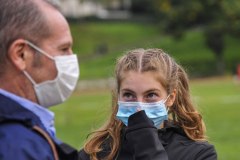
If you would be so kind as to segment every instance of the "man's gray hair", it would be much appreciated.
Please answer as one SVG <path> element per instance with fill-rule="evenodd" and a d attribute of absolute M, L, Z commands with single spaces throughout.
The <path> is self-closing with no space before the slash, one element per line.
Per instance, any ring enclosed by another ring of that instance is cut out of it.
<path fill-rule="evenodd" d="M 36 44 L 42 39 L 50 36 L 51 32 L 46 20 L 46 18 L 41 9 L 36 2 L 36 0 L 0 0 L 0 74 L 4 67 L 6 60 L 7 56 L 7 52 L 10 46 L 15 40 L 20 38 L 29 40 Z M 59 9 L 53 1 L 45 0 L 40 0 L 44 3 L 49 5 L 59 11 Z"/>

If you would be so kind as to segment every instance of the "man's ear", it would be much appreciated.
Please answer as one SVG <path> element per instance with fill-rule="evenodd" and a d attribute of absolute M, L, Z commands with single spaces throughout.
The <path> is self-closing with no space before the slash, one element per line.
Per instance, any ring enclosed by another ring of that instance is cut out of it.
<path fill-rule="evenodd" d="M 176 97 L 177 92 L 175 88 L 173 91 L 169 96 L 169 97 L 166 102 L 166 106 L 170 107 L 174 104 Z"/>
<path fill-rule="evenodd" d="M 25 70 L 26 66 L 26 54 L 28 50 L 27 50 L 28 48 L 25 42 L 26 41 L 22 39 L 18 39 L 14 41 L 10 46 L 8 50 L 8 55 L 7 55 L 14 66 L 18 69 L 22 71 L 23 70 Z"/>

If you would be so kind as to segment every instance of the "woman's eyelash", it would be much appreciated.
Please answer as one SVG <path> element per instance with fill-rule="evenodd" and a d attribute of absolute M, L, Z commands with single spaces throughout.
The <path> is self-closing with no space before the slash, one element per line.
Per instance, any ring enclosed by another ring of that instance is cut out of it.
<path fill-rule="evenodd" d="M 130 92 L 126 92 L 124 93 L 122 94 L 124 95 L 134 95 Z"/>
<path fill-rule="evenodd" d="M 155 92 L 150 92 L 152 93 L 148 93 L 148 95 L 159 95 Z"/>

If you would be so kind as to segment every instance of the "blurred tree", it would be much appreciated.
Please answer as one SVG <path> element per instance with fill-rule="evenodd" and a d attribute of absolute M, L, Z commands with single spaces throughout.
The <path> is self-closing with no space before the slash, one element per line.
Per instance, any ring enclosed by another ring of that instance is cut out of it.
<path fill-rule="evenodd" d="M 131 12 L 135 14 L 153 14 L 154 12 L 153 6 L 152 5 L 154 4 L 152 0 L 132 0 L 131 5 L 132 3 L 131 8 Z"/>
<path fill-rule="evenodd" d="M 173 36 L 177 39 L 181 38 L 184 34 L 186 30 L 190 28 L 197 27 L 201 27 L 205 36 L 205 41 L 207 46 L 212 50 L 216 57 L 217 61 L 217 70 L 218 74 L 223 74 L 225 69 L 223 56 L 224 52 L 224 38 L 226 34 L 229 34 L 240 38 L 240 1 L 238 0 L 182 0 L 162 0 L 160 1 L 156 0 L 152 0 L 152 4 L 156 18 L 158 18 L 162 25 L 165 32 Z"/>

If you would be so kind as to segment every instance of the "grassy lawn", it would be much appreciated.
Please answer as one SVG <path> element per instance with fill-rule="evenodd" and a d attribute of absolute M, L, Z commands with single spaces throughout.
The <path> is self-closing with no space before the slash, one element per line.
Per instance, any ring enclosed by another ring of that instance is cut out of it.
<path fill-rule="evenodd" d="M 240 103 L 240 80 L 237 84 L 233 79 L 234 78 L 230 77 L 225 79 L 213 79 L 201 81 L 192 82 L 192 91 L 194 96 L 197 103 L 200 107 L 200 109 L 203 113 L 204 117 L 207 127 L 208 132 L 207 132 L 211 142 L 214 144 L 218 152 L 219 160 L 235 160 L 239 159 L 238 154 L 240 150 L 240 139 L 238 138 L 240 134 L 240 128 L 238 124 L 240 111 L 239 109 Z"/>
<path fill-rule="evenodd" d="M 96 49 L 101 45 L 106 45 L 108 50 L 109 54 L 113 54 L 120 51 L 127 49 L 134 46 L 139 46 L 143 44 L 154 37 L 158 36 L 159 32 L 157 27 L 156 27 L 151 24 L 147 24 L 143 25 L 138 23 L 134 23 L 108 22 L 91 22 L 87 23 L 74 23 L 70 25 L 73 37 L 74 43 L 73 50 L 81 57 L 86 57 L 88 58 L 94 56 L 96 53 Z"/>
<path fill-rule="evenodd" d="M 162 48 L 193 73 L 204 72 L 208 72 L 208 75 L 214 73 L 215 61 L 215 55 L 205 46 L 204 39 L 201 29 L 197 29 L 189 31 L 186 34 L 182 39 L 175 40 L 171 37 L 164 35 L 156 24 L 147 24 L 124 22 L 89 22 L 87 23 L 75 23 L 71 24 L 71 29 L 74 41 L 73 50 L 78 54 L 81 70 L 81 79 L 95 79 L 111 77 L 114 63 L 118 57 L 128 50 L 136 48 Z M 225 40 L 226 43 L 224 53 L 224 57 L 228 73 L 231 73 L 235 68 L 235 64 L 240 62 L 240 54 L 237 53 L 240 49 L 239 40 L 230 37 L 226 37 Z M 106 52 L 97 55 L 97 51 L 100 46 L 106 46 Z"/>
<path fill-rule="evenodd" d="M 77 93 L 75 92 L 69 100 L 65 103 L 51 109 L 55 112 L 57 133 L 58 137 L 63 140 L 76 147 L 76 148 L 80 148 L 83 144 L 84 141 L 89 133 L 98 127 L 103 123 L 107 116 L 110 111 L 108 109 L 110 108 L 111 96 L 108 91 L 95 91 L 97 92 Z"/>
<path fill-rule="evenodd" d="M 191 80 L 191 91 L 193 96 L 194 102 L 198 105 L 199 109 L 202 113 L 206 123 L 208 132 L 207 133 L 211 143 L 215 145 L 218 155 L 218 160 L 235 160 L 239 159 L 240 141 L 239 134 L 240 136 L 240 126 L 239 128 L 238 123 L 240 112 L 240 81 L 238 84 L 230 77 L 226 77 L 222 78 L 217 78 L 197 80 Z M 88 134 L 103 123 L 110 111 L 111 95 L 109 90 L 101 91 L 79 91 L 78 89 L 66 103 L 52 108 L 56 116 L 56 122 L 57 134 L 59 138 L 79 149 L 83 144 Z"/>

